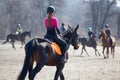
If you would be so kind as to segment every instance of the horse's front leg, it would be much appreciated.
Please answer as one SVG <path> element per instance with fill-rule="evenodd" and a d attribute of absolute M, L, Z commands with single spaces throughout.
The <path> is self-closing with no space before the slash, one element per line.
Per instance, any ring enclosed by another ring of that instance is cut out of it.
<path fill-rule="evenodd" d="M 84 45 L 82 49 L 83 50 L 84 50 L 88 56 L 90 56 L 87 51 Z"/>
<path fill-rule="evenodd" d="M 14 41 L 11 41 L 12 46 L 15 50 L 16 49 L 14 45 Z"/>
<path fill-rule="evenodd" d="M 83 53 L 83 48 L 82 46 L 82 50 L 80 55 L 84 54 Z"/>
<path fill-rule="evenodd" d="M 83 48 L 87 55 L 90 56 L 87 51 L 85 45 Z"/>
<path fill-rule="evenodd" d="M 97 56 L 97 52 L 96 48 L 94 48 L 95 52 L 96 57 Z"/>
<path fill-rule="evenodd" d="M 106 57 L 104 53 L 105 47 L 104 45 L 103 47 L 103 53 L 102 51 L 104 58 L 105 60 L 106 58 Z"/>
<path fill-rule="evenodd" d="M 62 71 L 61 70 L 60 76 L 60 80 L 65 80 L 64 76 Z"/>
<path fill-rule="evenodd" d="M 97 48 L 95 49 L 99 56 L 101 56 Z"/>
<path fill-rule="evenodd" d="M 109 58 L 109 47 L 107 47 L 107 52 L 106 50 L 107 58 Z"/>
<path fill-rule="evenodd" d="M 22 41 L 21 44 L 22 46 L 20 48 L 24 47 L 23 46 L 24 43 Z"/>
<path fill-rule="evenodd" d="M 61 80 L 64 80 L 62 72 L 63 69 L 65 64 L 60 62 L 57 66 L 57 69 L 55 75 L 54 80 L 58 80 L 58 77 L 61 76 Z"/>

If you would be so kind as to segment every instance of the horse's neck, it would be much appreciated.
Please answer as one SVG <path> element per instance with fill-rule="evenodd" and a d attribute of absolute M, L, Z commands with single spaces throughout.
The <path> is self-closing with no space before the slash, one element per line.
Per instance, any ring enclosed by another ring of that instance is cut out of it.
<path fill-rule="evenodd" d="M 24 36 L 28 36 L 28 34 L 27 33 L 23 33 L 20 35 Z"/>
<path fill-rule="evenodd" d="M 103 35 L 103 40 L 104 42 L 108 42 L 107 35 L 105 35 L 107 34 Z"/>

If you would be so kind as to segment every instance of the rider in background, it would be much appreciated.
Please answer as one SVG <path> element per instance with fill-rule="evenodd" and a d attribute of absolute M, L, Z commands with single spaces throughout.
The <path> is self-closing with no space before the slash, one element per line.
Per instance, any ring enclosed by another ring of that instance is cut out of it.
<path fill-rule="evenodd" d="M 88 27 L 88 43 L 90 44 L 92 41 L 92 39 L 95 35 L 91 27 Z"/>
<path fill-rule="evenodd" d="M 109 40 L 111 45 L 112 45 L 111 32 L 109 25 L 110 24 L 106 24 L 105 27 L 105 31 L 107 35 L 107 39 Z"/>
<path fill-rule="evenodd" d="M 62 57 L 60 61 L 60 62 L 65 63 L 66 61 L 65 54 L 67 47 L 67 46 L 66 42 L 62 39 L 61 38 L 59 35 L 60 35 L 60 32 L 58 28 L 58 22 L 57 18 L 54 17 L 55 10 L 54 6 L 49 6 L 47 9 L 47 14 L 48 14 L 44 21 L 45 26 L 47 30 L 47 32 L 45 36 L 46 39 L 49 35 L 50 37 L 50 38 L 56 42 L 57 44 L 61 46 L 62 56 L 61 54 Z"/>
<path fill-rule="evenodd" d="M 109 39 L 111 35 L 111 31 L 108 24 L 106 24 L 105 27 L 105 31 L 107 35 L 108 40 Z"/>
<path fill-rule="evenodd" d="M 61 23 L 61 27 L 60 32 L 62 35 L 67 29 L 67 28 L 64 23 Z"/>
<path fill-rule="evenodd" d="M 17 29 L 16 34 L 19 34 L 23 32 L 23 30 L 21 24 L 18 24 L 18 25 Z"/>

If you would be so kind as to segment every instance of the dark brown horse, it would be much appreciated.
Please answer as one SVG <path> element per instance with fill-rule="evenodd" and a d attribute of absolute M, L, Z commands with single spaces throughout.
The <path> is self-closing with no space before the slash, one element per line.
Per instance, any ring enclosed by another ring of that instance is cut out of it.
<path fill-rule="evenodd" d="M 97 49 L 97 44 L 96 37 L 94 35 L 90 40 L 89 42 L 86 37 L 81 38 L 81 36 L 79 39 L 82 45 L 82 50 L 80 55 L 84 54 L 83 53 L 83 49 L 85 51 L 88 56 L 90 55 L 88 53 L 85 46 L 91 47 L 95 50 L 95 54 L 97 57 L 97 52 L 100 57 L 100 54 Z"/>
<path fill-rule="evenodd" d="M 18 34 L 12 34 L 12 33 L 7 35 L 6 41 L 2 43 L 4 44 L 8 42 L 10 42 L 11 43 L 13 48 L 15 48 L 14 44 L 16 40 L 17 41 L 20 41 L 22 45 L 21 48 L 23 47 L 23 44 L 25 44 L 25 39 L 27 35 L 30 39 L 31 37 L 31 32 L 29 31 L 25 31 L 25 32 Z"/>
<path fill-rule="evenodd" d="M 103 52 L 102 51 L 104 58 L 104 59 L 109 58 L 109 47 L 111 47 L 111 53 L 113 56 L 114 59 L 114 55 L 115 49 L 116 41 L 114 37 L 111 37 L 112 41 L 112 43 L 111 45 L 109 38 L 108 40 L 107 35 L 105 31 L 104 30 L 100 30 L 99 37 L 99 39 L 102 38 Z M 106 56 L 104 53 L 105 48 L 107 49 L 106 52 Z"/>
<path fill-rule="evenodd" d="M 56 54 L 56 53 L 52 47 L 51 46 L 51 42 L 48 41 L 44 39 L 38 38 L 34 38 L 25 45 L 25 52 L 26 54 L 23 67 L 21 72 L 18 78 L 18 80 L 24 80 L 28 71 L 29 71 L 29 75 L 28 76 L 29 80 L 34 80 L 34 78 L 36 75 L 45 65 L 50 66 L 56 66 L 57 69 L 55 75 L 54 80 L 58 80 L 59 75 L 60 77 L 60 79 L 63 80 L 65 79 L 62 71 L 64 67 L 65 63 L 61 63 L 60 60 L 61 56 Z M 67 41 L 66 42 L 68 43 L 68 47 L 69 49 L 69 45 L 72 44 L 72 47 L 73 45 L 74 49 L 78 49 L 79 48 L 78 43 L 79 45 L 77 30 L 79 26 L 78 26 L 74 29 L 73 27 L 71 30 L 71 28 L 66 31 L 66 32 L 67 33 L 62 36 L 65 37 Z M 36 62 L 36 65 L 34 69 L 33 67 L 33 63 Z"/>

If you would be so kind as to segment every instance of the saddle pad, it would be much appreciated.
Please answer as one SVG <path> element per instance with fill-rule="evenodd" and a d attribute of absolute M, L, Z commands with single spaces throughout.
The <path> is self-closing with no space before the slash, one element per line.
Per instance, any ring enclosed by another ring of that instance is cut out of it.
<path fill-rule="evenodd" d="M 52 47 L 58 55 L 61 55 L 61 51 L 60 48 L 56 43 L 52 42 L 51 45 Z"/>

